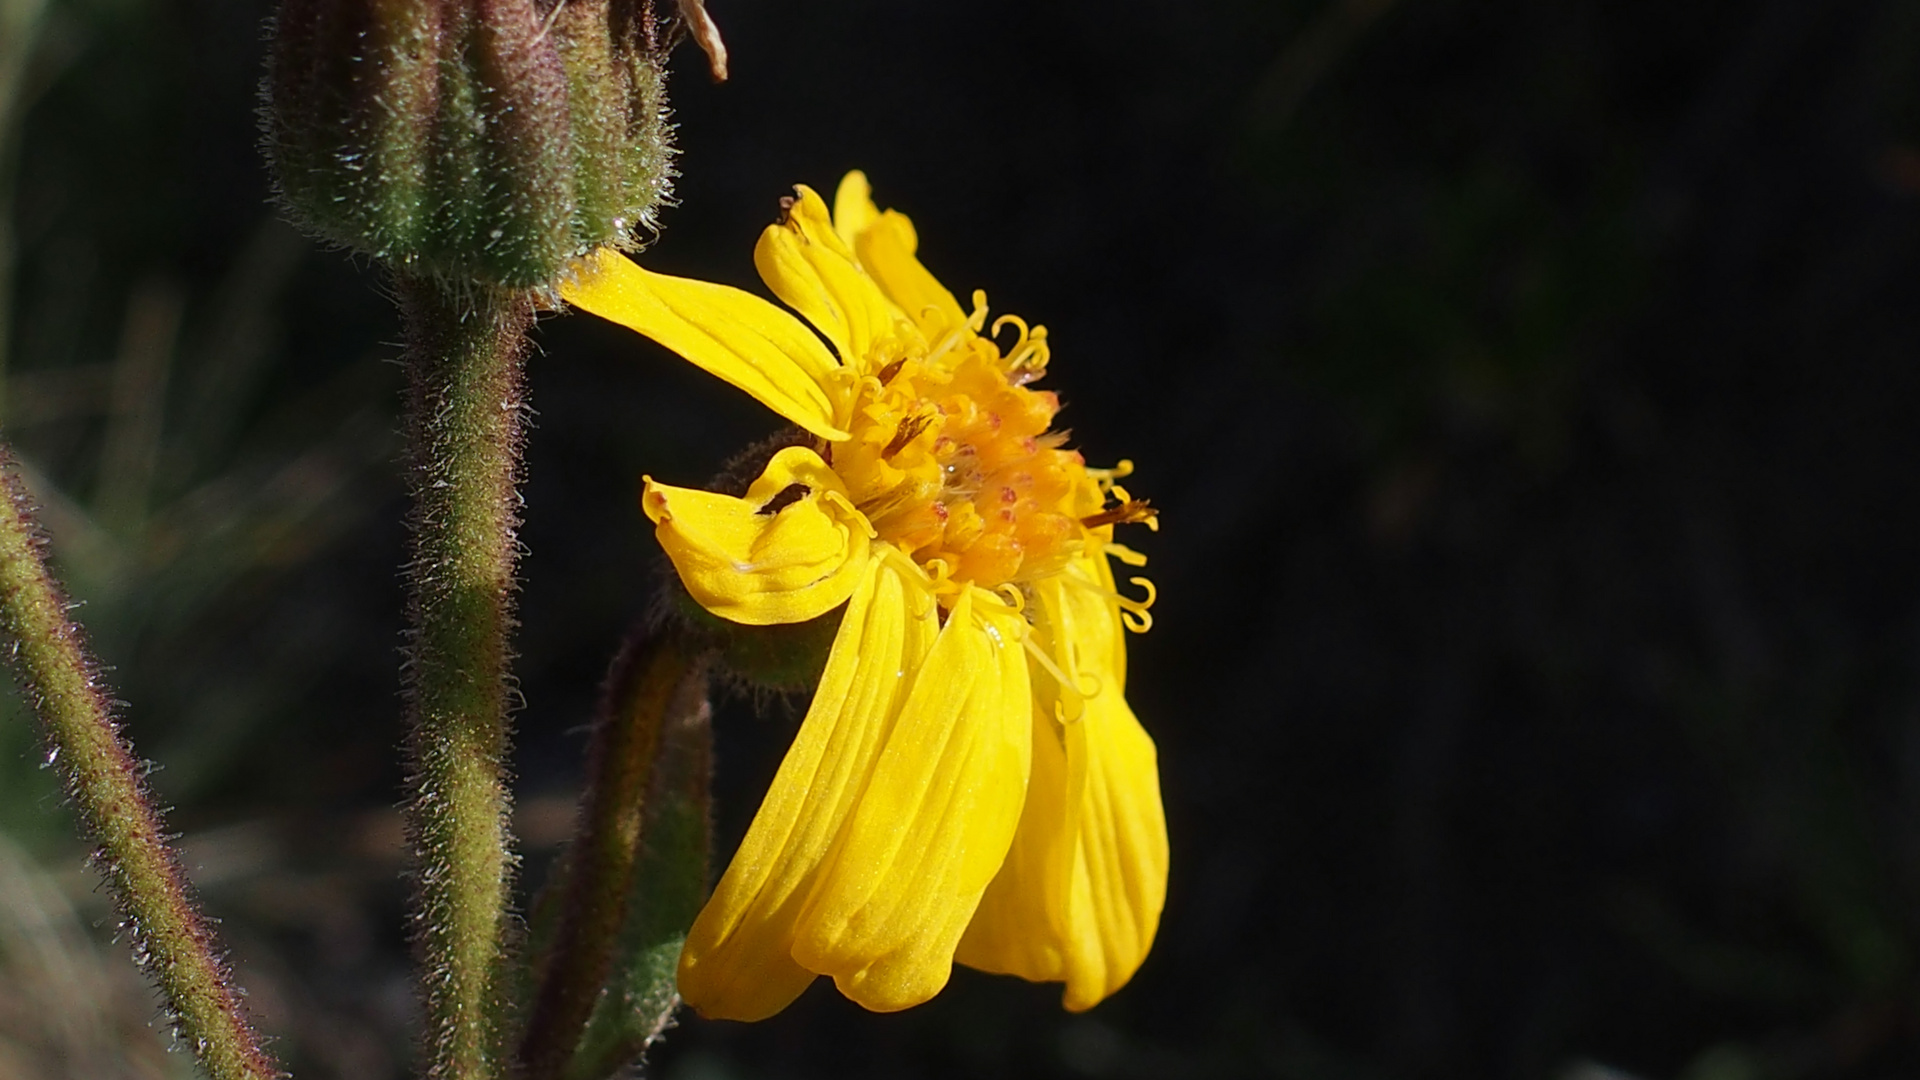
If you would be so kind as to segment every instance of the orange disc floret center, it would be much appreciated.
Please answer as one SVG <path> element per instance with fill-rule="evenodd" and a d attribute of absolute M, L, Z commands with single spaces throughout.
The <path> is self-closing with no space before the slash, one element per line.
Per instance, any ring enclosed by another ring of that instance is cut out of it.
<path fill-rule="evenodd" d="M 1083 518 L 1100 512 L 1105 496 L 1078 453 L 1060 448 L 1066 436 L 1049 430 L 1059 406 L 1056 396 L 1021 384 L 1032 372 L 1010 367 L 990 343 L 975 337 L 973 345 L 937 358 L 895 360 L 861 383 L 848 441 L 833 446 L 833 466 L 880 537 L 906 553 L 933 577 L 988 588 L 1035 579 L 1058 571 L 1084 544 Z"/>

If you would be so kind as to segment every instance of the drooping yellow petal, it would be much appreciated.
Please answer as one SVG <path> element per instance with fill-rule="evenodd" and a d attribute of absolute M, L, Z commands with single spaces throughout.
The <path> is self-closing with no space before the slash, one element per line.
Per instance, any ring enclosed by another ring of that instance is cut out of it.
<path fill-rule="evenodd" d="M 1034 588 L 1035 641 L 1063 674 L 1080 684 L 1074 693 L 1061 689 L 1046 669 L 1035 673 L 1033 777 L 1028 801 L 1006 864 L 985 897 L 955 957 L 970 966 L 1040 981 L 1065 981 L 1064 1005 L 1075 1012 L 1091 1007 L 1123 985 L 1143 961 L 1153 941 L 1165 897 L 1168 850 L 1155 747 L 1125 701 L 1122 631 L 1104 558 L 1093 555 Z M 1075 699 L 1072 711 L 1061 703 L 1066 696 Z"/>
<path fill-rule="evenodd" d="M 576 264 L 577 278 L 561 283 L 561 296 L 570 304 L 641 333 L 750 395 L 778 414 L 814 434 L 833 441 L 848 438 L 837 420 L 833 395 L 835 360 L 818 338 L 793 316 L 763 299 L 729 286 L 653 273 L 604 247 Z"/>
<path fill-rule="evenodd" d="M 853 247 L 861 264 L 891 302 L 910 318 L 925 336 L 932 339 L 966 322 L 966 315 L 953 295 L 916 257 L 917 236 L 911 222 L 904 214 L 888 209 L 857 234 Z"/>
<path fill-rule="evenodd" d="M 1030 708 L 1032 720 L 1032 764 L 1027 797 L 1018 829 L 1003 866 L 985 894 L 954 956 L 957 961 L 980 970 L 1013 975 L 1035 982 L 1065 981 L 1065 952 L 1071 939 L 1071 890 L 1077 853 L 1078 815 L 1083 799 L 1073 798 L 1063 728 L 1048 709 Z"/>
<path fill-rule="evenodd" d="M 1019 618 L 990 600 L 976 605 L 970 589 L 957 601 L 933 648 L 919 669 L 852 819 L 822 872 L 800 924 L 792 956 L 805 967 L 833 976 L 841 992 L 871 1010 L 894 1011 L 928 1000 L 948 982 L 955 949 L 986 888 L 1004 861 L 1024 800 L 1030 762 L 1030 694 Z"/>
<path fill-rule="evenodd" d="M 1121 695 L 1112 692 L 1089 700 L 1083 720 L 1066 726 L 1067 753 L 1082 799 L 1070 910 L 1070 936 L 1065 946 L 1065 1007 L 1073 1012 L 1088 1009 L 1123 986 L 1143 962 L 1154 940 L 1165 899 L 1169 852 L 1158 774 L 1156 748 Z"/>
<path fill-rule="evenodd" d="M 859 235 L 881 215 L 871 196 L 871 188 L 867 177 L 862 170 L 852 170 L 845 174 L 837 188 L 833 209 L 833 222 L 836 232 L 852 251 Z"/>
<path fill-rule="evenodd" d="M 689 932 L 679 965 L 680 995 L 705 1017 L 757 1020 L 782 1010 L 816 975 L 791 958 L 795 927 L 821 866 L 867 786 L 874 764 L 911 685 L 906 675 L 921 667 L 939 631 L 937 608 L 910 592 L 899 571 L 878 558 L 863 568 L 808 712 L 737 853 Z"/>
<path fill-rule="evenodd" d="M 956 960 L 978 969 L 1042 981 L 1065 981 L 1064 1006 L 1073 1012 L 1088 1009 L 1126 984 L 1150 950 L 1165 900 L 1168 848 L 1154 745 L 1120 695 L 1103 693 L 1087 701 L 1081 719 L 1063 725 L 1049 719 L 1036 718 L 1033 782 L 1026 810 L 1003 870 L 988 890 L 955 956 Z"/>
<path fill-rule="evenodd" d="M 659 484 L 647 477 L 642 504 L 689 594 L 715 616 L 750 625 L 792 624 L 817 617 L 848 599 L 869 563 L 873 528 L 848 499 L 843 482 L 811 448 L 794 446 L 777 452 L 743 498 Z"/>
<path fill-rule="evenodd" d="M 800 313 L 830 340 L 845 364 L 859 370 L 875 370 L 895 358 L 875 356 L 874 345 L 895 333 L 896 314 L 886 297 L 859 266 L 851 249 L 835 231 L 824 201 L 810 188 L 797 184 L 797 194 L 780 221 L 765 228 L 754 251 L 755 264 L 766 284 L 781 300 Z"/>

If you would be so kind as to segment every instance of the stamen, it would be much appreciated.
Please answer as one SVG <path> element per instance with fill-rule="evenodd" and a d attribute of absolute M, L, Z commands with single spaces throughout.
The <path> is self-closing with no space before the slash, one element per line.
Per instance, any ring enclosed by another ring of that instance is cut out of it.
<path fill-rule="evenodd" d="M 1153 620 L 1149 610 L 1157 598 L 1157 590 L 1150 580 L 1143 577 L 1131 577 L 1128 582 L 1146 590 L 1148 594 L 1144 600 L 1135 600 L 1117 592 L 1116 599 L 1121 611 L 1121 620 L 1128 630 L 1135 633 L 1144 633 L 1151 629 Z"/>
<path fill-rule="evenodd" d="M 1075 689 L 1084 699 L 1092 699 L 1099 696 L 1105 687 L 1099 677 L 1090 672 L 1080 672 L 1079 677 L 1080 682 Z"/>
<path fill-rule="evenodd" d="M 886 390 L 875 375 L 866 375 L 860 377 L 854 385 L 854 401 L 878 401 Z"/>
<path fill-rule="evenodd" d="M 951 607 L 952 600 L 968 587 L 966 583 L 952 580 L 953 565 L 943 558 L 934 558 L 921 565 L 925 577 L 924 586 L 928 592 L 942 602 L 943 608 Z"/>
<path fill-rule="evenodd" d="M 1088 528 L 1096 528 L 1107 525 L 1118 524 L 1146 523 L 1157 531 L 1157 512 L 1144 500 L 1128 500 L 1121 505 L 1081 519 L 1081 524 Z"/>
<path fill-rule="evenodd" d="M 1005 582 L 991 590 L 1003 598 L 1012 609 L 1014 614 L 1023 614 L 1026 606 L 1026 600 L 1024 592 L 1014 582 Z"/>
<path fill-rule="evenodd" d="M 1044 346 L 1036 347 L 1030 344 L 1027 348 L 1007 359 L 1009 383 L 1016 386 L 1024 386 L 1043 377 L 1050 353 Z"/>
<path fill-rule="evenodd" d="M 1157 589 L 1151 580 L 1144 577 L 1135 576 L 1128 579 L 1129 583 L 1142 588 L 1147 592 L 1146 599 L 1137 602 L 1143 610 L 1151 607 L 1157 600 Z"/>
<path fill-rule="evenodd" d="M 1114 604 L 1119 610 L 1121 620 L 1128 630 L 1137 633 L 1144 633 L 1152 627 L 1153 620 L 1148 610 L 1157 598 L 1157 592 L 1150 580 L 1138 577 L 1130 578 L 1130 582 L 1149 590 L 1146 600 L 1136 600 L 1075 575 L 1064 575 L 1059 578 L 1067 587 L 1081 590 Z"/>
<path fill-rule="evenodd" d="M 867 383 L 873 381 L 872 376 L 863 374 L 843 358 L 842 363 L 826 371 L 822 388 L 833 403 L 837 422 L 845 424 L 847 415 L 861 397 Z"/>
<path fill-rule="evenodd" d="M 935 418 L 931 413 L 921 413 L 901 420 L 892 439 L 882 451 L 881 458 L 890 458 L 901 451 L 930 426 Z"/>
<path fill-rule="evenodd" d="M 904 356 L 889 363 L 878 372 L 876 377 L 879 387 L 883 388 L 887 385 L 896 377 L 907 362 L 907 358 Z"/>
<path fill-rule="evenodd" d="M 1018 340 L 1006 351 L 1004 361 L 1010 385 L 1023 386 L 1040 378 L 1044 375 L 1050 352 L 1046 343 L 1046 327 L 1031 327 L 1017 315 L 1008 314 L 996 319 L 992 327 L 992 336 L 996 337 L 1005 325 L 1014 325 L 1018 331 Z"/>
<path fill-rule="evenodd" d="M 1056 704 L 1059 711 L 1057 717 L 1062 723 L 1070 723 L 1078 720 L 1084 712 L 1084 698 L 1075 681 L 1069 678 L 1056 662 L 1035 640 L 1036 635 L 1028 634 L 1023 642 L 1027 652 L 1054 680 L 1060 691 L 1060 697 Z"/>
<path fill-rule="evenodd" d="M 974 309 L 967 319 L 967 324 L 977 335 L 984 326 L 988 312 L 986 292 L 977 288 L 972 294 Z"/>
<path fill-rule="evenodd" d="M 921 568 L 908 555 L 892 545 L 883 543 L 877 547 L 885 561 L 894 563 L 903 583 L 909 586 L 909 600 L 924 601 L 916 604 L 912 614 L 915 619 L 924 619 L 929 613 L 928 608 L 938 608 L 938 598 L 933 589 L 929 587 Z"/>
<path fill-rule="evenodd" d="M 861 521 L 866 520 L 865 530 L 869 539 L 877 538 L 878 531 L 871 521 L 866 519 L 848 497 L 841 493 L 829 490 L 821 493 L 823 502 L 830 504 L 841 513 L 843 520 Z"/>
<path fill-rule="evenodd" d="M 972 593 L 975 610 L 980 610 L 982 605 L 990 605 L 1006 616 L 1022 616 L 1024 609 L 1024 598 L 1017 595 L 1017 588 L 1013 599 L 1004 590 L 1008 586 L 1004 584 L 988 591 L 975 586 Z M 1018 640 L 1024 642 L 1031 634 L 1031 625 L 1022 617 L 1014 621 L 1010 628 Z M 998 636 L 999 628 L 988 622 L 988 628 Z"/>
<path fill-rule="evenodd" d="M 1010 324 L 1015 326 L 1018 331 L 1018 337 L 1012 348 L 1007 351 L 1010 356 L 1023 348 L 1027 344 L 1029 337 L 1029 328 L 1025 320 L 1015 314 L 1005 314 L 994 320 L 989 336 L 996 338 L 1003 327 Z"/>
<path fill-rule="evenodd" d="M 957 348 L 966 337 L 969 329 L 965 324 L 952 327 L 940 335 L 928 351 L 926 359 L 930 365 L 937 367 L 948 354 Z M 930 306 L 923 313 L 937 313 L 937 309 Z"/>

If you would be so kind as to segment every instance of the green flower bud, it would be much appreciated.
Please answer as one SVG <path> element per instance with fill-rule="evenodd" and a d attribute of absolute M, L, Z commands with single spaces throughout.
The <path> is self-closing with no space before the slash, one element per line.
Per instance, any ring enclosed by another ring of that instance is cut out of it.
<path fill-rule="evenodd" d="M 283 201 L 301 224 L 324 239 L 372 256 L 407 273 L 516 289 L 550 286 L 573 259 L 603 245 L 630 248 L 668 191 L 671 174 L 664 86 L 664 51 L 646 0 L 420 0 L 282 0 L 265 88 L 266 143 Z"/>

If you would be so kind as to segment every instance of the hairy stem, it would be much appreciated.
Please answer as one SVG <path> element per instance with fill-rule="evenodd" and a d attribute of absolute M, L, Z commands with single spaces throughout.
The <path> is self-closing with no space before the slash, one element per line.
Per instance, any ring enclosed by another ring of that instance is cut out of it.
<path fill-rule="evenodd" d="M 572 1055 L 606 985 L 626 917 L 645 816 L 647 796 L 664 728 L 677 719 L 701 711 L 706 701 L 708 657 L 706 650 L 669 631 L 637 633 L 616 658 L 602 692 L 588 757 L 588 786 L 582 798 L 577 836 L 572 845 L 560 926 L 551 956 L 544 969 L 521 1054 L 531 1080 L 548 1080 L 561 1074 Z"/>
<path fill-rule="evenodd" d="M 214 1080 L 264 1080 L 281 1075 L 249 1026 L 209 928 L 196 909 L 177 859 L 164 840 L 163 824 L 142 780 L 143 770 L 111 715 L 110 700 L 78 626 L 67 617 L 68 604 L 44 561 L 44 544 L 9 450 L 0 445 L 0 472 L 4 472 L 5 498 L 0 510 L 0 633 L 26 695 L 41 718 L 69 790 L 98 849 L 98 859 L 116 893 L 140 963 L 164 994 L 175 1030 Z"/>
<path fill-rule="evenodd" d="M 413 504 L 406 692 L 410 710 L 410 829 L 417 874 L 416 940 L 424 985 L 428 1075 L 439 1080 L 488 1080 L 508 1072 L 508 953 L 514 943 L 509 902 L 514 865 L 507 820 L 508 681 L 521 452 L 524 440 L 523 357 L 534 310 L 529 295 L 474 288 L 461 291 L 431 280 L 401 278 L 397 287 L 407 334 L 408 426 Z"/>

